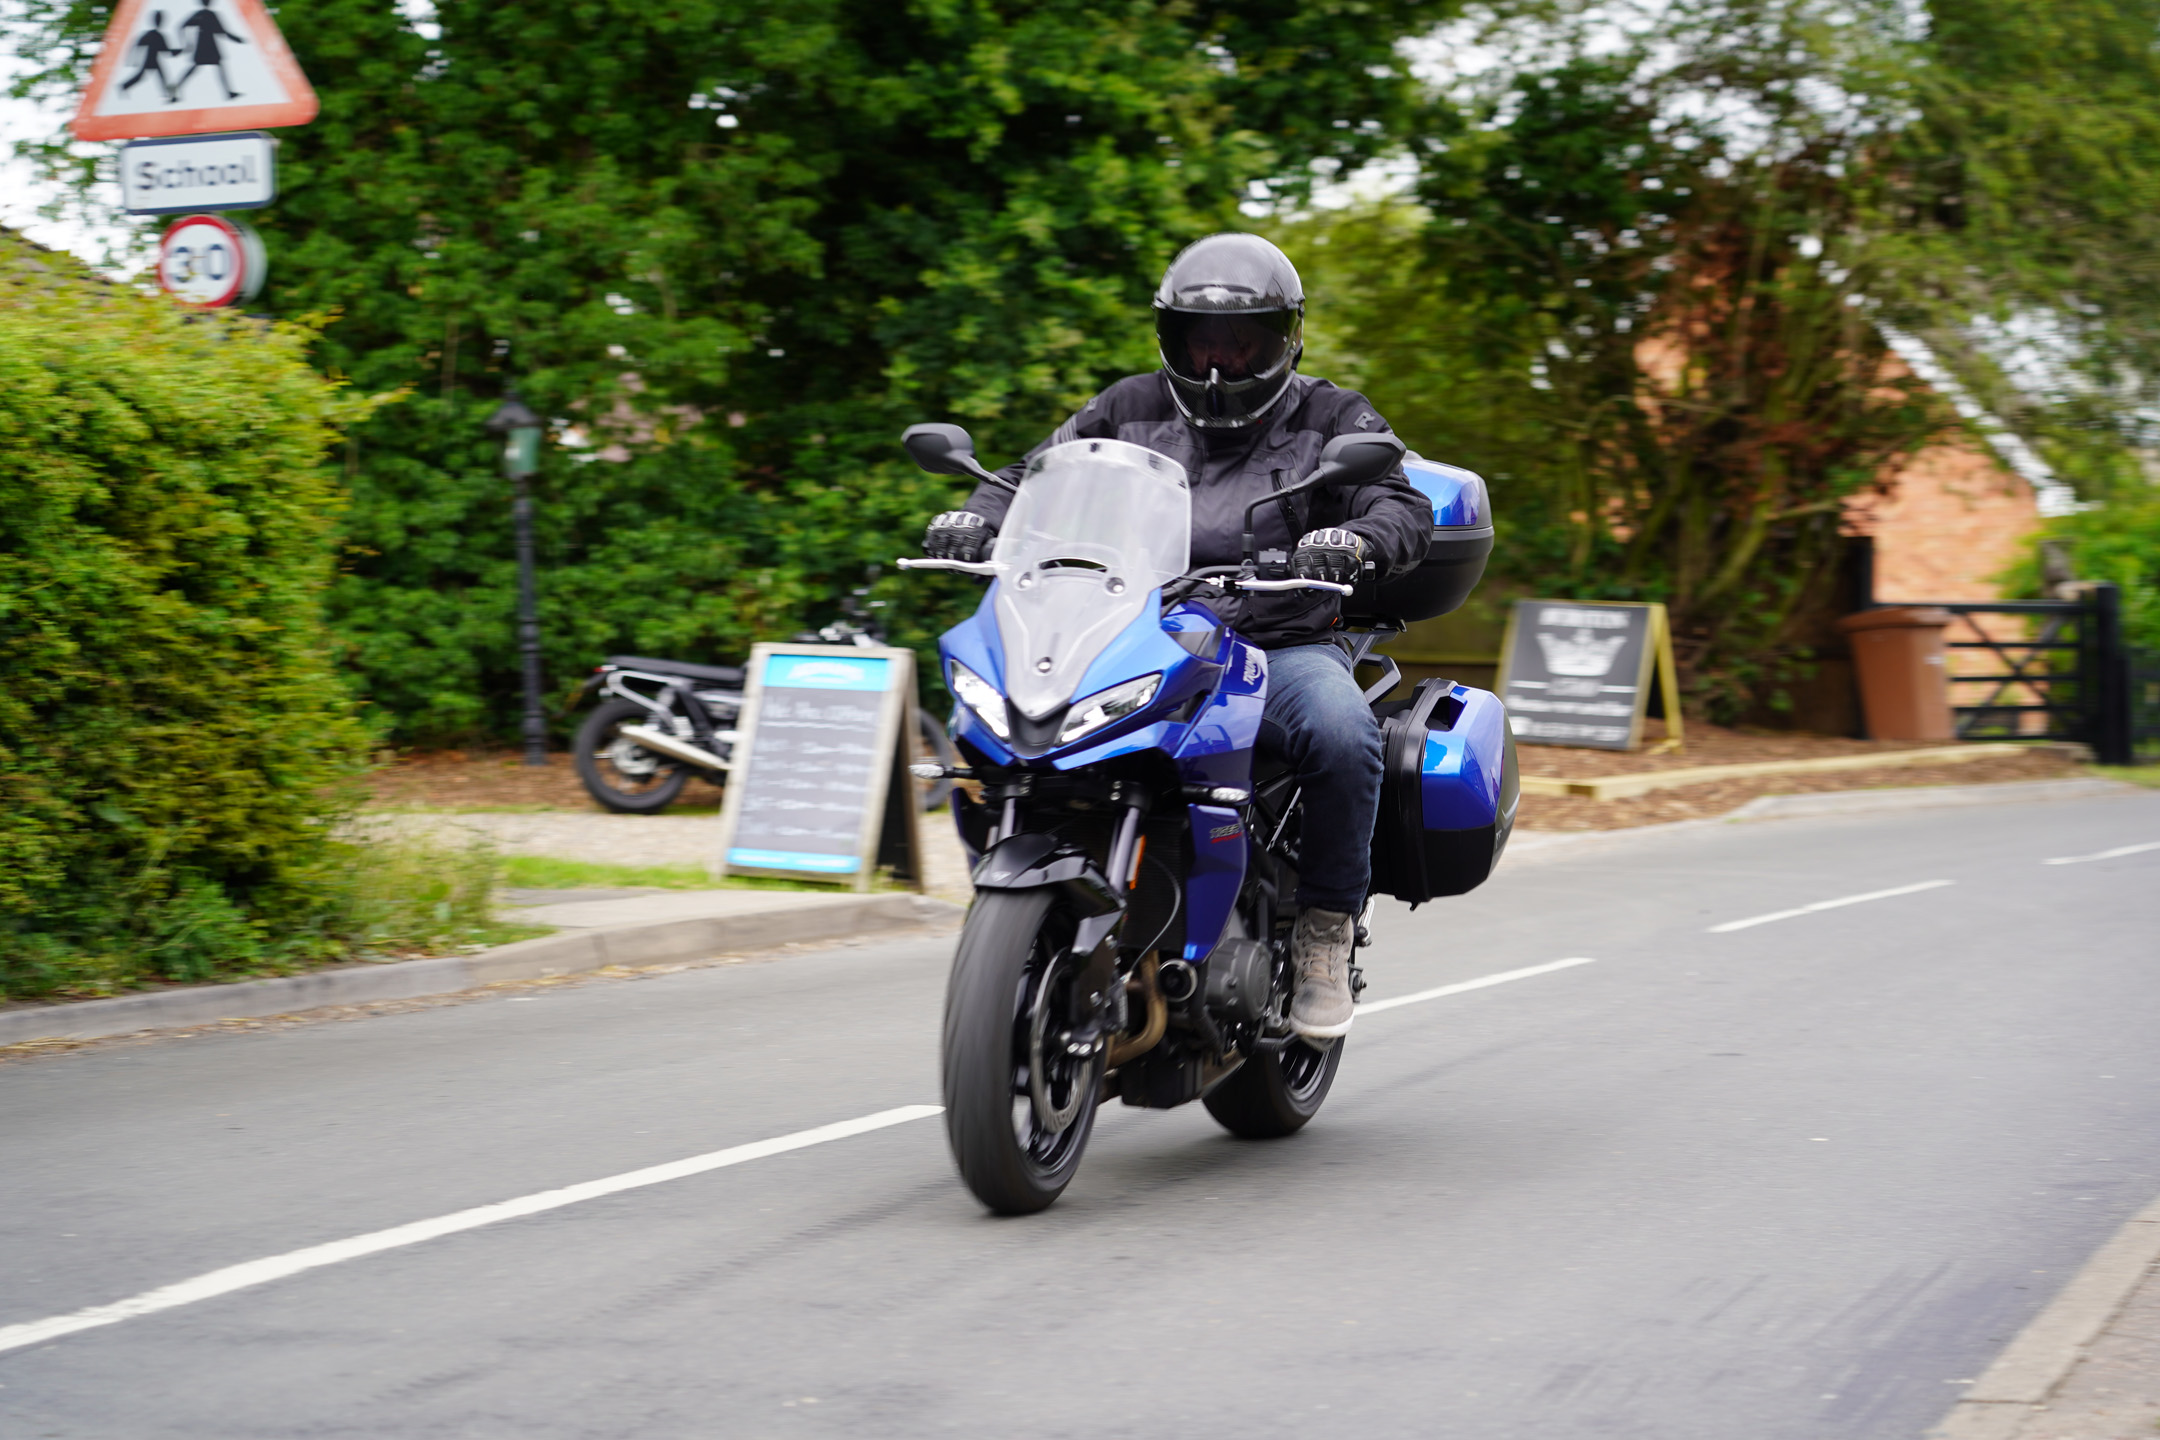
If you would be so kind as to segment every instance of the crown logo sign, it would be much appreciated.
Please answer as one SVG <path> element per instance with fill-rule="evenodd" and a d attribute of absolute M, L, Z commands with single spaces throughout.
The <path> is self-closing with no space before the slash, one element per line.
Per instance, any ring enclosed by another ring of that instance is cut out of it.
<path fill-rule="evenodd" d="M 1625 634 L 1597 637 L 1589 629 L 1577 629 L 1571 637 L 1539 631 L 1536 636 L 1549 672 L 1556 675 L 1594 678 L 1605 676 L 1611 669 L 1626 640 Z"/>

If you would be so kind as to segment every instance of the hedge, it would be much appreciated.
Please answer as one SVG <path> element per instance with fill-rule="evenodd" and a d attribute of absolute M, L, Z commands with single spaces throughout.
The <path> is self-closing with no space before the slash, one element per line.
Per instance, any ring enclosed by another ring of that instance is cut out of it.
<path fill-rule="evenodd" d="M 332 836 L 366 752 L 367 735 L 335 670 L 320 601 L 334 569 L 336 494 L 320 463 L 337 423 L 358 408 L 301 360 L 308 331 L 229 315 L 190 315 L 162 297 L 100 280 L 73 262 L 0 231 L 0 998 L 103 991 L 160 980 L 195 981 L 280 969 L 333 953 L 352 854 Z"/>

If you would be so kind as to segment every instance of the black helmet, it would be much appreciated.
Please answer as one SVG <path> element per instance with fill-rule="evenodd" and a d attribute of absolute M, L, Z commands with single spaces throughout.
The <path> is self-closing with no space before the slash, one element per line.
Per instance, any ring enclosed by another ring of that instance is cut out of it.
<path fill-rule="evenodd" d="M 1257 236 L 1227 232 L 1202 239 L 1184 249 L 1169 265 L 1154 301 L 1160 351 L 1174 400 L 1190 424 L 1204 429 L 1241 430 L 1262 418 L 1285 393 L 1302 349 L 1303 290 L 1294 266 L 1278 247 Z"/>

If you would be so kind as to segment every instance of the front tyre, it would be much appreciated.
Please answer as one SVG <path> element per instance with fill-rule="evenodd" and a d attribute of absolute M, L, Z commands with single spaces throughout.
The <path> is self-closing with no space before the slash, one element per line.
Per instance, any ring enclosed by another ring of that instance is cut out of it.
<path fill-rule="evenodd" d="M 1063 1020 L 1080 964 L 1066 953 L 1063 918 L 1055 915 L 1050 891 L 978 893 L 964 926 L 950 978 L 943 1031 L 942 1072 L 947 1133 L 961 1176 L 978 1199 L 996 1214 L 1035 1214 L 1055 1201 L 1074 1176 L 1091 1131 L 1102 1073 L 1100 1050 L 1073 1057 L 1062 1042 Z"/>
<path fill-rule="evenodd" d="M 1321 1050 L 1294 1036 L 1282 1041 L 1266 1040 L 1246 1063 L 1202 1098 L 1207 1110 L 1226 1130 L 1244 1139 L 1284 1138 L 1300 1129 L 1317 1113 L 1333 1082 L 1346 1041 L 1339 1039 Z"/>

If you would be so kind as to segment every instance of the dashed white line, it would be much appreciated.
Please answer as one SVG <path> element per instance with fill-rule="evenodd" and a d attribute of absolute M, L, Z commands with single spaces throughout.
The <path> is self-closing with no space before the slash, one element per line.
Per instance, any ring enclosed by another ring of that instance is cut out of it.
<path fill-rule="evenodd" d="M 2160 841 L 2127 845 L 2087 855 L 2051 858 L 2041 863 L 2052 866 L 2084 863 L 2112 859 L 2151 851 L 2160 850 Z"/>
<path fill-rule="evenodd" d="M 937 1115 L 943 1107 L 914 1104 L 853 1119 L 408 1224 L 227 1267 L 122 1300 L 47 1319 L 0 1327 L 0 1352 L 206 1300 L 318 1268 L 627 1191 L 684 1178 Z"/>
<path fill-rule="evenodd" d="M 1490 975 L 1476 979 L 1362 1004 L 1357 1007 L 1357 1013 L 1366 1015 L 1571 968 L 1596 962 L 1591 957 L 1573 957 L 1543 964 Z"/>
<path fill-rule="evenodd" d="M 1717 934 L 1733 932 L 1760 925 L 1857 904 L 1906 895 L 1953 885 L 1958 882 L 1951 880 L 1933 880 L 1909 885 L 1817 902 L 1803 906 L 1729 922 L 1709 927 L 1707 933 Z"/>

